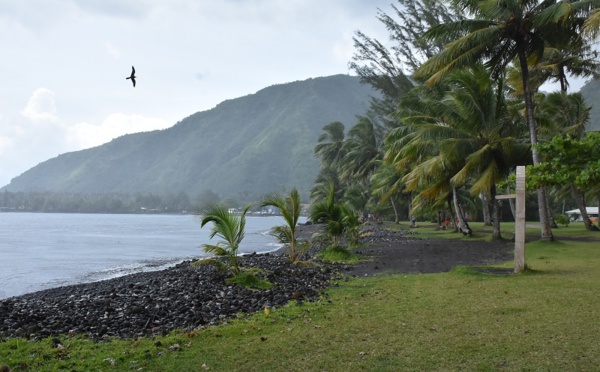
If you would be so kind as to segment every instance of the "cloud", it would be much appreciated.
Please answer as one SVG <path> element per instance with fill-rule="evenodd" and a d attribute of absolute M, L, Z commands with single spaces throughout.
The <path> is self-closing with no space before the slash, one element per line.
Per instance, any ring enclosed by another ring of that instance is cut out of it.
<path fill-rule="evenodd" d="M 68 134 L 69 142 L 79 149 L 83 149 L 97 146 L 109 142 L 114 138 L 122 136 L 126 134 L 150 131 L 171 127 L 172 123 L 166 120 L 159 118 L 146 117 L 136 114 L 130 115 L 119 113 L 109 115 L 100 125 L 84 122 L 76 124 L 68 130 Z"/>
<path fill-rule="evenodd" d="M 24 117 L 34 122 L 57 122 L 58 120 L 54 93 L 50 90 L 46 88 L 39 88 L 34 91 L 31 97 L 30 97 L 26 106 L 21 112 Z"/>
<path fill-rule="evenodd" d="M 100 145 L 125 134 L 163 129 L 173 125 L 168 120 L 136 114 L 129 114 L 118 113 L 110 114 L 99 124 L 82 122 L 74 124 L 67 124 L 60 116 L 56 94 L 48 88 L 38 88 L 31 94 L 19 116 L 8 118 L 0 114 L 0 176 L 0 187 L 8 184 L 11 178 L 16 176 L 35 166 L 39 163 L 63 153 L 79 150 Z"/>

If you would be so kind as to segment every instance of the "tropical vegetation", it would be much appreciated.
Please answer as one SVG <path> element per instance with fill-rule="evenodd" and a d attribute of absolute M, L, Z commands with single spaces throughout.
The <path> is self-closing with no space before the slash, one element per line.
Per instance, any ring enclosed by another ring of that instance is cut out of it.
<path fill-rule="evenodd" d="M 593 42 L 597 34 L 599 1 L 553 1 L 421 0 L 417 1 L 399 0 L 391 16 L 379 10 L 378 18 L 390 32 L 391 48 L 359 31 L 355 35 L 355 54 L 349 65 L 363 81 L 381 93 L 381 98 L 372 99 L 370 109 L 347 130 L 342 122 L 333 122 L 325 125 L 314 149 L 321 167 L 311 194 L 313 205 L 321 207 L 331 200 L 330 187 L 339 204 L 351 203 L 358 215 L 375 213 L 396 221 L 414 215 L 422 219 L 437 219 L 439 227 L 444 227 L 443 220 L 449 219 L 456 230 L 471 235 L 470 221 L 483 219 L 486 225 L 493 225 L 492 238 L 501 239 L 500 221 L 514 219 L 514 205 L 496 200 L 496 195 L 511 191 L 507 188 L 517 165 L 533 165 L 529 172 L 552 172 L 548 166 L 555 151 L 543 145 L 559 135 L 571 142 L 583 139 L 590 120 L 590 109 L 581 94 L 568 92 L 570 77 L 598 76 L 599 68 Z M 538 186 L 536 200 L 528 199 L 528 218 L 541 221 L 541 238 L 552 240 L 559 201 L 584 207 L 585 200 L 592 201 L 600 198 L 593 182 L 575 187 L 575 179 L 596 180 L 594 170 L 573 165 L 570 176 L 529 184 Z M 595 164 L 594 151 L 571 151 L 565 164 Z M 546 82 L 560 83 L 559 92 L 545 93 L 540 90 Z M 564 193 L 567 186 L 573 192 Z"/>
<path fill-rule="evenodd" d="M 408 274 L 356 279 L 352 278 L 328 290 L 323 299 L 314 303 L 291 303 L 287 306 L 229 320 L 227 325 L 214 326 L 192 331 L 175 331 L 167 335 L 127 340 L 113 339 L 109 342 L 59 335 L 36 341 L 14 338 L 0 342 L 0 365 L 6 364 L 15 371 L 103 370 L 138 370 L 153 371 L 198 370 L 202 371 L 307 370 L 345 371 L 352 370 L 523 370 L 596 370 L 600 362 L 597 343 L 600 331 L 594 320 L 600 306 L 597 290 L 600 279 L 600 236 L 576 225 L 556 230 L 557 242 L 541 242 L 538 231 L 528 230 L 531 241 L 527 244 L 526 261 L 532 269 L 522 275 L 500 275 L 482 274 L 466 268 L 459 268 L 448 273 L 421 275 Z M 438 229 L 432 224 L 418 230 L 424 237 L 457 239 L 458 235 Z M 476 237 L 489 233 L 489 229 L 480 223 L 472 223 Z M 502 233 L 509 234 L 512 227 L 507 224 Z"/>
<path fill-rule="evenodd" d="M 215 265 L 231 272 L 234 276 L 240 274 L 240 268 L 238 264 L 238 249 L 245 235 L 246 214 L 251 206 L 246 206 L 242 211 L 240 215 L 235 214 L 222 204 L 212 203 L 201 206 L 197 213 L 201 220 L 201 225 L 202 229 L 207 223 L 212 223 L 209 236 L 210 240 L 216 236 L 222 239 L 215 244 L 203 244 L 204 251 L 209 254 L 227 259 L 223 262 L 211 257 L 201 260 Z"/>
<path fill-rule="evenodd" d="M 293 188 L 288 196 L 284 196 L 274 193 L 264 197 L 261 204 L 262 207 L 271 206 L 276 207 L 285 221 L 285 225 L 280 225 L 273 228 L 271 233 L 277 238 L 280 243 L 284 244 L 287 248 L 288 255 L 291 261 L 294 262 L 300 259 L 304 252 L 299 247 L 298 241 L 296 233 L 301 210 L 300 195 L 298 190 Z"/>

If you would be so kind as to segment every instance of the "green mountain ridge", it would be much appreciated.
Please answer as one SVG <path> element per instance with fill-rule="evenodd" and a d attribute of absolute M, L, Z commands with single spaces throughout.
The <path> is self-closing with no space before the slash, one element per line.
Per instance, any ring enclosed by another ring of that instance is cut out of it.
<path fill-rule="evenodd" d="M 368 86 L 362 85 L 358 77 L 346 75 L 335 75 L 275 85 L 246 96 L 224 101 L 212 109 L 193 114 L 167 129 L 126 135 L 94 148 L 63 154 L 39 164 L 15 178 L 0 190 L 74 193 L 151 193 L 163 195 L 185 192 L 192 197 L 208 190 L 225 197 L 241 200 L 256 200 L 269 192 L 287 192 L 293 187 L 297 187 L 305 199 L 313 184 L 319 165 L 312 152 L 324 125 L 340 120 L 348 129 L 356 123 L 356 116 L 366 113 L 372 95 L 378 95 Z M 580 90 L 589 105 L 600 102 L 600 80 L 591 80 Z M 600 130 L 600 106 L 592 109 L 588 130 Z"/>
<path fill-rule="evenodd" d="M 596 79 L 593 79 L 588 82 L 581 88 L 580 92 L 583 96 L 585 100 L 586 104 L 592 106 L 590 113 L 590 120 L 586 130 L 591 131 L 600 131 L 600 80 Z"/>
<path fill-rule="evenodd" d="M 126 135 L 94 148 L 63 154 L 39 164 L 13 179 L 1 190 L 94 193 L 117 192 L 125 193 L 148 192 L 159 194 L 175 193 L 183 191 L 193 196 L 210 189 L 222 196 L 252 200 L 270 192 L 285 192 L 296 186 L 305 197 L 313 183 L 318 170 L 318 162 L 312 152 L 324 125 L 333 121 L 340 121 L 350 128 L 356 121 L 356 116 L 366 112 L 371 96 L 377 94 L 369 87 L 361 84 L 357 76 L 336 75 L 276 85 L 261 90 L 256 93 L 222 102 L 212 109 L 191 115 L 167 129 Z"/>

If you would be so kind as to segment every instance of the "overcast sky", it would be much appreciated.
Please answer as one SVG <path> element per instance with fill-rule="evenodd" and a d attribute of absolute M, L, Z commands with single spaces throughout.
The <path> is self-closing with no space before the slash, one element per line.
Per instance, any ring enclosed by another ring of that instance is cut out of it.
<path fill-rule="evenodd" d="M 210 109 L 222 101 L 251 94 L 270 85 L 349 72 L 347 67 L 354 51 L 352 37 L 357 29 L 386 43 L 388 34 L 376 17 L 378 8 L 390 13 L 392 0 L 19 0 L 0 0 L 0 44 L 2 51 L 0 61 L 0 186 L 8 184 L 11 179 L 39 163 L 63 153 L 100 145 L 124 134 L 166 128 L 196 112 Z M 137 88 L 124 78 L 130 75 L 132 64 L 136 67 Z"/>
<path fill-rule="evenodd" d="M 0 61 L 0 186 L 8 184 L 12 178 L 41 162 L 66 152 L 97 146 L 123 134 L 165 128 L 196 112 L 210 109 L 222 101 L 251 94 L 270 85 L 349 72 L 347 65 L 353 53 L 352 35 L 358 30 L 385 40 L 388 34 L 376 18 L 377 7 L 388 11 L 393 0 L 40 0 L 0 0 L 0 44 L 2 51 Z M 125 78 L 130 74 L 132 65 L 136 67 L 137 87 Z"/>

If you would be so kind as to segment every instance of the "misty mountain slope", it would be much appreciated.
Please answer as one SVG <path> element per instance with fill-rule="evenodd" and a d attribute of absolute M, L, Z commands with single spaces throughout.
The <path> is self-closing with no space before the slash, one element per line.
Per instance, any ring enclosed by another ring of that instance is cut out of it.
<path fill-rule="evenodd" d="M 318 169 L 318 163 L 312 152 L 324 125 L 332 121 L 341 121 L 348 128 L 355 124 L 357 116 L 367 111 L 370 95 L 376 94 L 367 86 L 360 85 L 359 78 L 345 75 L 337 75 L 271 86 L 251 95 L 222 102 L 211 110 L 195 113 L 168 129 L 122 136 L 106 144 L 90 149 L 64 154 L 39 164 L 14 179 L 4 189 L 11 191 L 48 191 L 89 193 L 104 192 L 149 192 L 164 194 L 184 191 L 193 196 L 208 189 L 227 197 L 257 198 L 269 192 L 287 192 L 292 187 L 298 187 L 305 196 L 312 185 Z"/>
<path fill-rule="evenodd" d="M 586 104 L 592 106 L 590 114 L 590 121 L 587 127 L 587 131 L 600 131 L 600 80 L 596 79 L 592 79 L 581 88 L 580 92 L 583 96 L 585 100 Z"/>

